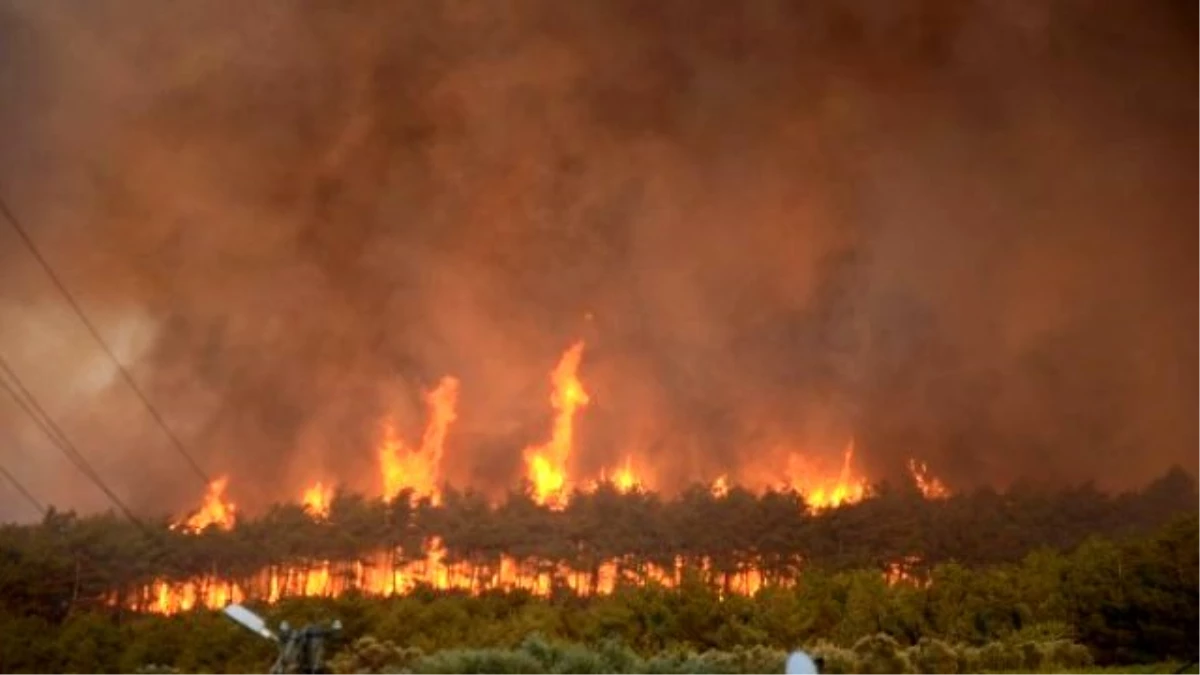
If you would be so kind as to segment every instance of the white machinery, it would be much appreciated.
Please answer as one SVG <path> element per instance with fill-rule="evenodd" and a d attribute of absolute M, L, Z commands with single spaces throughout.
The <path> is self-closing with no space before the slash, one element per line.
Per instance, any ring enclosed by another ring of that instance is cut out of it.
<path fill-rule="evenodd" d="M 248 609 L 238 604 L 232 604 L 224 608 L 223 613 L 236 622 L 259 636 L 277 643 L 279 647 L 279 655 L 269 673 L 319 673 L 328 672 L 324 666 L 324 641 L 326 637 L 341 630 L 341 622 L 336 620 L 328 627 L 321 625 L 309 625 L 299 630 L 292 630 L 286 621 L 281 623 L 277 634 L 269 629 L 264 619 Z"/>
<path fill-rule="evenodd" d="M 797 651 L 790 654 L 786 662 L 785 671 L 786 675 L 815 675 L 819 672 L 813 659 L 802 651 Z"/>

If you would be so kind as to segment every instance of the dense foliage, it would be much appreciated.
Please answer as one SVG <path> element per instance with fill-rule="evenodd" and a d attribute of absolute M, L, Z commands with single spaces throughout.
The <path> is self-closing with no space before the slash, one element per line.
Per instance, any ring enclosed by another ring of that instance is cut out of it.
<path fill-rule="evenodd" d="M 421 670 L 456 670 L 436 659 L 501 658 L 537 633 L 552 643 L 627 650 L 666 673 L 670 658 L 700 669 L 690 658 L 755 659 L 800 645 L 862 651 L 864 636 L 886 635 L 908 662 L 947 644 L 957 662 L 990 649 L 1050 651 L 1078 641 L 1098 663 L 1132 663 L 1195 658 L 1200 565 L 1195 485 L 1176 471 L 1139 493 L 1110 498 L 1087 488 L 1056 494 L 1017 489 L 1002 495 L 985 491 L 935 502 L 886 488 L 861 504 L 816 514 L 807 513 L 791 494 L 757 496 L 735 490 L 720 499 L 698 489 L 671 501 L 605 491 L 581 496 L 563 513 L 539 509 L 518 495 L 495 509 L 469 495 L 448 495 L 442 507 L 387 505 L 342 495 L 327 522 L 318 522 L 287 505 L 227 532 L 188 536 L 156 528 L 147 533 L 113 518 L 52 514 L 36 526 L 9 526 L 0 530 L 0 670 L 128 671 L 156 663 L 186 670 L 262 669 L 271 649 L 218 615 L 203 611 L 168 617 L 135 614 L 112 602 L 112 591 L 157 574 L 184 574 L 218 564 L 232 575 L 272 562 L 352 555 L 387 540 L 402 546 L 437 532 L 452 555 L 482 559 L 498 554 L 559 559 L 581 566 L 604 556 L 710 556 L 716 566 L 758 563 L 769 577 L 800 579 L 798 584 L 768 584 L 752 598 L 722 592 L 720 577 L 689 576 L 680 587 L 622 586 L 609 596 L 580 597 L 563 589 L 544 599 L 522 592 L 463 593 L 422 590 L 403 597 L 288 600 L 266 609 L 268 615 L 297 621 L 335 615 L 345 623 L 350 659 L 361 637 L 420 651 Z M 921 555 L 922 583 L 887 584 L 880 565 L 901 555 Z M 1025 668 L 1037 654 L 1022 655 Z"/>
<path fill-rule="evenodd" d="M 330 661 L 335 672 L 354 673 L 412 672 L 420 673 L 782 673 L 788 651 L 759 646 L 697 652 L 686 649 L 672 649 L 645 658 L 617 641 L 607 641 L 594 647 L 572 644 L 550 643 L 535 634 L 513 649 L 472 648 L 444 650 L 428 655 L 416 648 L 401 648 L 390 642 L 367 637 L 358 640 Z M 848 648 L 820 642 L 808 648 L 825 673 L 954 673 L 1050 669 L 1057 671 L 1093 665 L 1087 648 L 1065 640 L 1010 642 L 994 642 L 980 648 L 927 639 L 905 648 L 885 633 L 863 637 Z"/>

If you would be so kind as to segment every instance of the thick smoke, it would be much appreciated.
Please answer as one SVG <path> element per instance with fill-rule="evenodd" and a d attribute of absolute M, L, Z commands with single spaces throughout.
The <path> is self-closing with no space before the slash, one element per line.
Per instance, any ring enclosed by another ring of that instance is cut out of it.
<path fill-rule="evenodd" d="M 953 487 L 1006 483 L 1023 477 L 1133 487 L 1175 463 L 1196 472 L 1196 120 L 1195 4 L 1176 2 L 922 0 L 904 3 L 707 1 L 166 3 L 132 0 L 61 4 L 27 0 L 0 8 L 0 190 L 173 427 L 211 473 L 231 473 L 234 500 L 249 507 L 296 496 L 305 482 L 332 477 L 355 489 L 378 492 L 375 446 L 383 419 L 417 439 L 424 419 L 420 393 L 449 373 L 463 382 L 446 458 L 449 481 L 495 492 L 518 484 L 522 447 L 549 433 L 548 372 L 574 338 L 587 340 L 582 377 L 591 394 L 574 463 L 589 475 L 631 453 L 645 459 L 663 490 L 720 474 L 757 481 L 791 451 L 835 463 L 851 435 L 869 477 L 896 477 L 907 457 L 922 458 Z M 194 503 L 201 489 L 8 230 L 0 234 L 0 348 L 104 475 L 141 510 L 178 510 Z M 87 509 L 104 503 L 6 402 L 0 460 L 48 501 Z M 0 516 L 21 514 L 12 492 Z"/>

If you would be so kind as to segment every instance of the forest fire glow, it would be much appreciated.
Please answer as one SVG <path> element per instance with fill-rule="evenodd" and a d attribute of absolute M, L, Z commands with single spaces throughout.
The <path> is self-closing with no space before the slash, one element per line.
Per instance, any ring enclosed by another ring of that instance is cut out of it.
<path fill-rule="evenodd" d="M 940 499 L 950 496 L 950 490 L 936 477 L 931 474 L 925 463 L 914 459 L 909 459 L 908 464 L 909 471 L 917 488 L 926 499 Z"/>
<path fill-rule="evenodd" d="M 562 508 L 565 504 L 569 487 L 567 480 L 567 464 L 571 453 L 574 436 L 575 415 L 578 409 L 586 406 L 591 401 L 576 374 L 582 357 L 584 343 L 580 341 L 571 346 L 562 356 L 551 374 L 553 389 L 550 401 L 555 413 L 551 437 L 546 443 L 526 448 L 524 453 L 527 469 L 527 477 L 532 487 L 535 500 L 540 504 Z"/>
<path fill-rule="evenodd" d="M 763 584 L 763 572 L 753 562 L 717 574 L 710 559 L 675 557 L 673 565 L 631 564 L 621 557 L 605 559 L 582 571 L 559 562 L 519 559 L 503 552 L 489 562 L 455 560 L 451 562 L 439 536 L 430 536 L 408 550 L 383 548 L 353 560 L 319 560 L 271 566 L 235 581 L 214 574 L 174 581 L 159 579 L 136 590 L 126 603 L 138 610 L 168 614 L 200 607 L 213 608 L 250 598 L 273 602 L 285 597 L 332 597 L 351 590 L 374 596 L 400 595 L 422 586 L 471 592 L 521 589 L 545 596 L 562 586 L 580 595 L 610 594 L 619 584 L 659 584 L 674 588 L 688 569 L 727 593 L 754 594 Z M 591 401 L 577 373 L 585 345 L 579 341 L 566 350 L 551 373 L 553 424 L 549 440 L 523 450 L 532 499 L 539 505 L 561 513 L 574 485 L 590 491 L 605 483 L 624 495 L 645 488 L 645 477 L 634 454 L 627 453 L 615 468 L 601 471 L 597 481 L 568 475 L 578 412 Z M 440 504 L 441 465 L 447 436 L 456 416 L 459 381 L 447 375 L 423 397 L 428 418 L 418 446 L 405 444 L 389 419 L 378 452 L 384 501 L 391 501 L 408 489 L 414 498 L 428 498 L 434 507 Z M 816 465 L 802 453 L 788 454 L 786 486 L 800 494 L 812 512 L 857 503 L 868 495 L 868 481 L 854 469 L 855 445 L 851 438 L 843 452 L 839 469 Z M 201 509 L 178 526 L 195 533 L 213 524 L 229 529 L 234 523 L 234 506 L 223 497 L 228 481 L 224 476 L 210 485 Z M 319 481 L 302 491 L 301 504 L 315 521 L 328 519 L 334 492 L 325 481 Z M 947 487 L 930 474 L 925 464 L 911 459 L 908 470 L 923 496 L 931 499 L 949 495 Z M 891 584 L 909 581 L 916 559 L 904 559 L 886 567 L 883 574 Z M 721 474 L 708 486 L 713 499 L 724 500 L 733 486 L 729 474 Z"/>
<path fill-rule="evenodd" d="M 411 490 L 414 498 L 427 497 L 435 504 L 440 501 L 440 468 L 449 427 L 455 420 L 459 384 L 457 378 L 443 377 L 436 388 L 426 394 L 425 399 L 429 417 L 419 447 L 412 448 L 405 445 L 390 422 L 384 424 L 384 434 L 379 451 L 379 458 L 385 499 L 392 500 L 404 489 Z"/>
<path fill-rule="evenodd" d="M 626 457 L 624 462 L 613 474 L 611 481 L 619 492 L 626 493 L 641 487 L 641 482 L 633 469 L 631 457 Z"/>
<path fill-rule="evenodd" d="M 710 487 L 710 491 L 713 496 L 718 498 L 722 498 L 728 495 L 729 490 L 728 477 L 723 474 L 713 481 Z"/>
<path fill-rule="evenodd" d="M 228 477 L 223 476 L 213 480 L 208 486 L 201 509 L 171 527 L 174 529 L 197 533 L 211 526 L 216 526 L 227 530 L 232 528 L 235 522 L 236 514 L 236 508 L 234 504 L 225 499 L 224 493 L 228 483 Z"/>
<path fill-rule="evenodd" d="M 333 489 L 325 486 L 319 481 L 312 486 L 306 489 L 303 494 L 301 500 L 302 505 L 306 511 L 315 517 L 322 518 L 328 517 L 332 499 Z"/>
<path fill-rule="evenodd" d="M 805 458 L 795 455 L 789 457 L 788 486 L 803 496 L 807 505 L 815 511 L 860 502 L 868 493 L 868 484 L 866 479 L 856 475 L 853 469 L 854 442 L 851 438 L 844 451 L 841 469 L 836 478 L 826 479 L 816 477 L 820 473 L 811 469 Z"/>
<path fill-rule="evenodd" d="M 709 559 L 688 562 L 676 555 L 673 564 L 664 567 L 655 564 L 632 566 L 618 559 L 602 561 L 592 572 L 577 571 L 564 565 L 551 566 L 502 555 L 495 565 L 473 565 L 468 562 L 449 563 L 440 539 L 432 537 L 423 544 L 420 557 L 402 560 L 397 552 L 382 551 L 358 561 L 319 561 L 309 565 L 274 566 L 238 583 L 212 575 L 181 581 L 155 580 L 126 600 L 131 609 L 160 614 L 173 614 L 198 608 L 219 609 L 229 603 L 254 599 L 271 603 L 290 597 L 336 597 L 352 591 L 369 596 L 383 597 L 407 594 L 421 587 L 478 594 L 498 590 L 523 590 L 541 597 L 549 596 L 557 586 L 582 597 L 609 595 L 619 586 L 657 585 L 669 588 L 679 587 L 688 570 L 720 588 L 722 593 L 752 596 L 765 586 L 762 572 L 752 566 L 725 576 L 714 573 Z M 921 558 L 912 556 L 887 564 L 882 573 L 887 584 L 928 584 L 913 571 Z"/>

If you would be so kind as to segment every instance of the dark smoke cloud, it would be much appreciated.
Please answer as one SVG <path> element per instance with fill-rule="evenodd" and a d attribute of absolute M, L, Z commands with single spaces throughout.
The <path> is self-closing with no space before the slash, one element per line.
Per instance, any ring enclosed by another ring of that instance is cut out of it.
<path fill-rule="evenodd" d="M 211 471 L 232 473 L 234 498 L 250 507 L 294 495 L 309 480 L 333 475 L 355 489 L 377 490 L 374 444 L 385 416 L 414 441 L 424 420 L 420 393 L 448 373 L 462 379 L 459 415 L 447 447 L 448 479 L 495 492 L 517 483 L 521 448 L 549 433 L 548 372 L 574 338 L 587 340 L 582 376 L 594 400 L 583 416 L 577 469 L 591 474 L 631 451 L 647 458 L 664 489 L 724 472 L 749 480 L 791 450 L 835 462 L 851 434 L 868 475 L 896 478 L 908 457 L 923 458 L 952 485 L 1002 484 L 1022 477 L 1133 487 L 1176 462 L 1196 473 L 1195 117 L 1195 5 L 1178 2 L 1003 1 L 765 2 L 269 3 L 96 1 L 68 6 L 29 0 L 0 8 L 0 111 L 3 193 L 128 362 L 173 427 Z M 9 233 L 0 236 L 0 346 L 114 484 L 141 509 L 178 509 L 194 503 L 199 490 Z M 2 460 L 48 500 L 86 509 L 104 504 L 7 406 Z"/>

